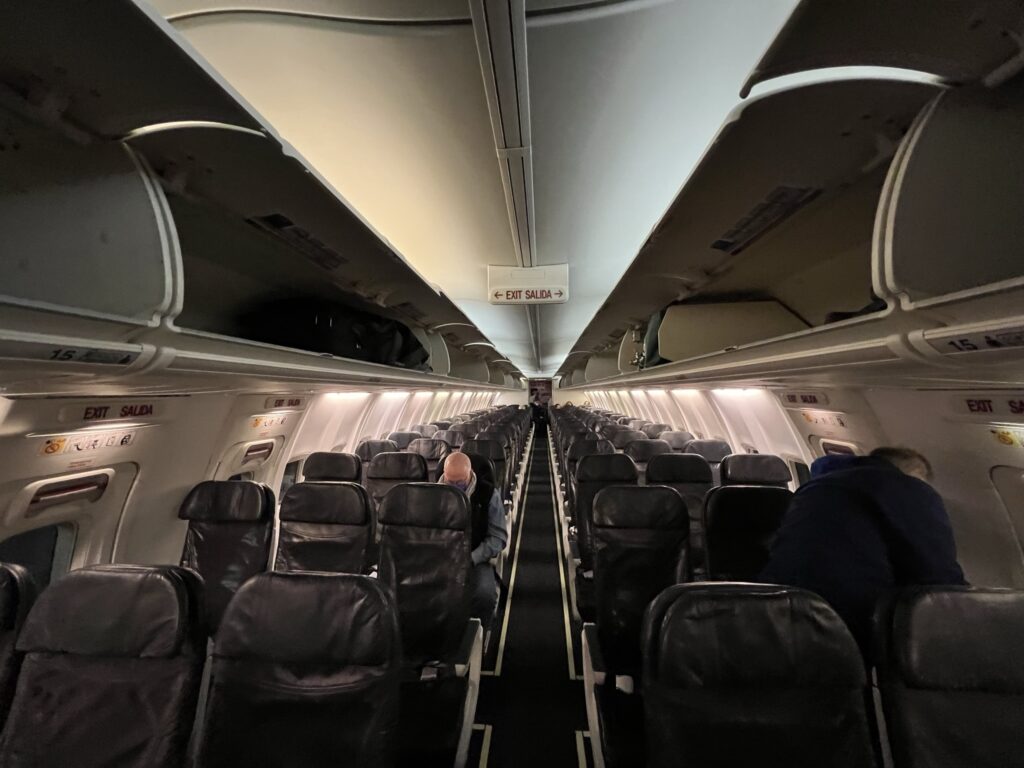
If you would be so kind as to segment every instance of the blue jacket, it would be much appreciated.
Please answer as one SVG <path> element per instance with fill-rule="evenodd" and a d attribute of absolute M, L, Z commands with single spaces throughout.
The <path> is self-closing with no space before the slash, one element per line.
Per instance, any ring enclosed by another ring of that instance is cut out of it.
<path fill-rule="evenodd" d="M 796 492 L 772 548 L 770 561 L 760 575 L 759 581 L 802 587 L 821 595 L 846 622 L 865 655 L 869 655 L 872 617 L 878 599 L 893 587 L 934 584 L 966 584 L 957 557 L 952 528 L 941 498 L 927 483 L 905 474 L 885 460 L 860 456 L 843 467 L 808 482 Z"/>

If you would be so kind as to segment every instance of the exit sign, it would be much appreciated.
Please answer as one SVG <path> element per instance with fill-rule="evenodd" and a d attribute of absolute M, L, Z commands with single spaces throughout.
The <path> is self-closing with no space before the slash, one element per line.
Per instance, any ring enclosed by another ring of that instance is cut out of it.
<path fill-rule="evenodd" d="M 522 268 L 488 265 L 488 301 L 492 304 L 536 304 L 563 303 L 568 301 L 568 264 L 560 264 L 538 267 Z"/>

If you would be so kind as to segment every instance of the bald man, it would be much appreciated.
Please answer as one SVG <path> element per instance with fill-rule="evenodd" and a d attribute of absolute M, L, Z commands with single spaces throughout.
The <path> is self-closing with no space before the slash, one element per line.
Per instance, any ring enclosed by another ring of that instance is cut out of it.
<path fill-rule="evenodd" d="M 486 626 L 490 624 L 496 609 L 498 596 L 496 571 L 490 561 L 503 550 L 507 542 L 505 511 L 493 478 L 480 477 L 474 472 L 471 459 L 467 454 L 456 452 L 449 455 L 444 464 L 444 471 L 438 482 L 453 486 L 465 492 L 469 498 L 471 511 L 471 528 L 472 592 L 471 613 Z"/>

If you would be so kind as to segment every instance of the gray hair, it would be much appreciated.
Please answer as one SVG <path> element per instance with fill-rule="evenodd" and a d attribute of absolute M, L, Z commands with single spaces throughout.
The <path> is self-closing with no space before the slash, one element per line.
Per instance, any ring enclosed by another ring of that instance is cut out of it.
<path fill-rule="evenodd" d="M 870 456 L 885 460 L 906 474 L 913 476 L 925 481 L 930 482 L 933 478 L 933 471 L 931 465 L 925 456 L 915 450 L 904 447 L 879 447 L 870 452 Z"/>

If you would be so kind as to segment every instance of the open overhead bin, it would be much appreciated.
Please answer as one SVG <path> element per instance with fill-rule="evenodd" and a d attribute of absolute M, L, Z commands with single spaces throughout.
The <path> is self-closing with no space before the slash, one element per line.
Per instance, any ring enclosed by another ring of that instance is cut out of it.
<path fill-rule="evenodd" d="M 744 84 L 741 95 L 747 96 L 752 88 L 771 79 L 816 69 L 852 66 L 876 66 L 914 70 L 935 75 L 950 83 L 961 84 L 984 80 L 1003 80 L 1024 65 L 1024 51 L 1021 44 L 1024 33 L 1024 15 L 1018 0 L 857 0 L 853 2 L 837 2 L 833 0 L 802 0 Z"/>
<path fill-rule="evenodd" d="M 0 373 L 4 384 L 17 377 L 113 376 L 144 371 L 220 375 L 233 373 L 312 381 L 409 380 L 410 373 L 392 373 L 383 363 L 426 372 L 437 362 L 435 384 L 450 372 L 448 346 L 486 340 L 464 314 L 419 275 L 295 153 L 180 43 L 164 21 L 133 3 L 103 4 L 23 1 L 0 8 L 0 160 L 0 221 L 7 235 L 0 251 L 0 358 L 18 360 L 17 373 Z M 324 319 L 323 344 L 314 344 L 306 326 Z"/>
<path fill-rule="evenodd" d="M 888 80 L 848 80 L 802 86 L 747 102 L 730 117 L 630 267 L 573 349 L 582 355 L 599 350 L 631 333 L 643 334 L 657 315 L 657 357 L 667 361 L 693 359 L 771 341 L 814 337 L 813 341 L 793 341 L 795 350 L 828 344 L 861 344 L 873 338 L 883 356 L 892 357 L 879 332 L 865 327 L 891 313 L 891 306 L 875 293 L 873 282 L 874 223 L 891 163 L 920 111 L 940 90 L 936 85 Z M 891 319 L 886 334 L 899 329 L 899 319 Z M 752 353 L 779 355 L 782 348 Z M 573 367 L 583 362 L 577 357 L 568 359 Z M 642 356 L 653 358 L 647 343 Z"/>

